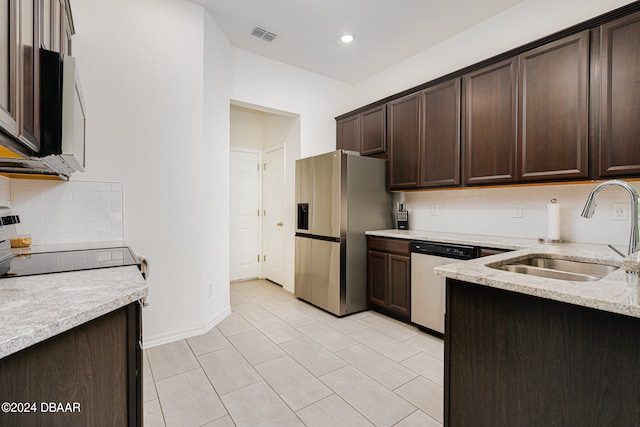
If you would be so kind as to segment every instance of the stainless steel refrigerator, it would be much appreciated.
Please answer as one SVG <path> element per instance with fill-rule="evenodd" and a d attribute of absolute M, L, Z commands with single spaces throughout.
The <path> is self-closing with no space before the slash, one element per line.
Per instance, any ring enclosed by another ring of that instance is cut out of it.
<path fill-rule="evenodd" d="M 387 229 L 392 227 L 391 196 L 386 190 L 386 162 L 380 159 L 365 157 L 342 150 L 296 161 L 296 209 L 295 264 L 295 296 L 338 316 L 354 313 L 367 309 L 367 252 L 365 230 Z"/>

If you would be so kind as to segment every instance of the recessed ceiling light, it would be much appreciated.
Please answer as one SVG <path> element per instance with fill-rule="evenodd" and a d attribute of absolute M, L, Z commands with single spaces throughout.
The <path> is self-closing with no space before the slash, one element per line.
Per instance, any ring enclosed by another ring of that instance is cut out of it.
<path fill-rule="evenodd" d="M 341 36 L 341 41 L 344 43 L 350 43 L 354 40 L 354 36 L 350 34 L 345 34 Z"/>

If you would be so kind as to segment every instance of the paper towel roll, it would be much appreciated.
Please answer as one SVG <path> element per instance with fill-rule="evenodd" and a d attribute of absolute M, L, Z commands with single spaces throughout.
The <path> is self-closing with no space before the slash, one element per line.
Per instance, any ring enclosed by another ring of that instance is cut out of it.
<path fill-rule="evenodd" d="M 546 236 L 548 240 L 560 240 L 560 203 L 551 203 L 547 204 L 547 236 Z"/>

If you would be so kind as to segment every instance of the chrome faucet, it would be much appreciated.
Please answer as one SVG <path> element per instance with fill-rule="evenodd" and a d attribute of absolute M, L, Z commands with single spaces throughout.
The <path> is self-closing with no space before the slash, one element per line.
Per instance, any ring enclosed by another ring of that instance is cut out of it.
<path fill-rule="evenodd" d="M 631 198 L 631 228 L 629 242 L 628 253 L 629 255 L 640 250 L 640 238 L 638 224 L 639 201 L 640 196 L 636 188 L 624 181 L 620 180 L 609 180 L 599 184 L 595 187 L 594 187 L 589 195 L 583 210 L 581 216 L 585 218 L 590 218 L 593 216 L 595 209 L 595 196 L 603 189 L 608 186 L 618 186 L 624 188 L 629 194 Z"/>

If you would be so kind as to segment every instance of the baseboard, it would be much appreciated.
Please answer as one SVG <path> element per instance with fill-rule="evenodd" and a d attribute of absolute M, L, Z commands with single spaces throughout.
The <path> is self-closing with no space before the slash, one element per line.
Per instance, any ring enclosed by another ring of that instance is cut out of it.
<path fill-rule="evenodd" d="M 226 310 L 200 327 L 174 332 L 167 334 L 162 334 L 154 336 L 149 339 L 143 336 L 142 348 L 146 349 L 176 341 L 200 335 L 206 333 L 231 314 L 231 309 L 229 306 Z"/>

